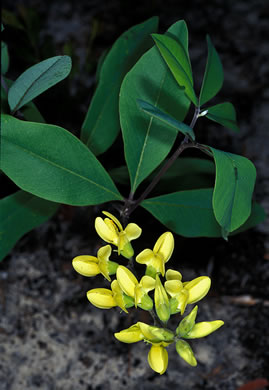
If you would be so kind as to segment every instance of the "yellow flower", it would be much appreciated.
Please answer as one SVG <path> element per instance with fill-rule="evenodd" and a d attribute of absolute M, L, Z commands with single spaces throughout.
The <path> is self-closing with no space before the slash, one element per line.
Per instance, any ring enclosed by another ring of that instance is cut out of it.
<path fill-rule="evenodd" d="M 168 363 L 168 354 L 165 348 L 174 341 L 174 333 L 167 329 L 155 327 L 142 322 L 138 322 L 127 329 L 126 329 L 114 334 L 117 339 L 122 342 L 127 343 L 134 343 L 143 340 L 152 345 L 148 355 L 148 361 L 151 368 L 156 372 L 162 374 L 166 371 Z"/>
<path fill-rule="evenodd" d="M 111 284 L 111 290 L 104 288 L 98 288 L 87 291 L 87 297 L 90 302 L 95 306 L 102 309 L 109 309 L 113 307 L 118 306 L 124 311 L 128 314 L 127 308 L 133 306 L 134 302 L 132 298 L 125 295 L 118 283 L 115 279 Z"/>
<path fill-rule="evenodd" d="M 84 276 L 91 277 L 101 273 L 108 281 L 112 281 L 109 275 L 115 274 L 118 264 L 114 262 L 109 260 L 111 253 L 111 248 L 110 244 L 100 248 L 97 253 L 97 257 L 93 256 L 84 255 L 75 257 L 72 262 L 74 269 L 80 274 Z"/>
<path fill-rule="evenodd" d="M 166 290 L 170 297 L 170 304 L 171 314 L 174 314 L 180 312 L 182 316 L 188 303 L 191 304 L 196 302 L 202 299 L 208 292 L 210 288 L 211 282 L 210 278 L 206 276 L 203 276 L 196 278 L 189 282 L 182 283 L 181 279 L 181 275 L 178 271 L 168 270 L 166 273 L 167 280 L 164 285 Z"/>
<path fill-rule="evenodd" d="M 148 355 L 148 362 L 150 366 L 153 370 L 161 375 L 166 371 L 168 364 L 168 353 L 166 349 L 161 345 L 152 345 Z"/>
<path fill-rule="evenodd" d="M 145 310 L 151 310 L 153 306 L 152 300 L 147 294 L 149 291 L 154 289 L 155 285 L 155 280 L 148 276 L 143 276 L 139 283 L 137 279 L 129 269 L 123 266 L 119 266 L 117 270 L 116 276 L 120 287 L 125 294 L 130 297 L 134 298 L 135 306 L 138 306 Z"/>
<path fill-rule="evenodd" d="M 161 273 L 163 277 L 165 273 L 165 264 L 170 258 L 172 254 L 174 247 L 174 240 L 173 236 L 171 232 L 166 232 L 161 235 L 155 244 L 153 250 L 149 249 L 144 250 L 136 257 L 136 261 L 141 264 L 146 264 L 147 266 L 146 274 L 150 276 L 155 277 L 157 273 Z"/>
<path fill-rule="evenodd" d="M 134 252 L 132 247 L 130 241 L 138 238 L 141 234 L 142 230 L 137 224 L 133 223 L 129 223 L 124 230 L 118 219 L 114 216 L 108 212 L 104 211 L 102 212 L 109 218 L 102 219 L 101 217 L 97 217 L 95 221 L 95 228 L 99 236 L 105 241 L 118 247 L 118 254 L 123 256 L 129 259 L 133 256 Z"/>

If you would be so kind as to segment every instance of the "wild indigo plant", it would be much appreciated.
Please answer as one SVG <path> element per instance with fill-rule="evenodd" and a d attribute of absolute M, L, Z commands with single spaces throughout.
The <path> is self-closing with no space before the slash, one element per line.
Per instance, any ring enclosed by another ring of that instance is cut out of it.
<path fill-rule="evenodd" d="M 174 241 L 172 232 L 187 237 L 222 237 L 227 240 L 230 234 L 235 234 L 259 223 L 265 217 L 262 208 L 251 200 L 257 172 L 254 165 L 245 157 L 199 143 L 194 129 L 199 121 L 208 119 L 237 132 L 235 107 L 230 103 L 208 104 L 221 89 L 224 77 L 220 59 L 209 37 L 207 37 L 208 56 L 202 84 L 199 94 L 195 90 L 188 48 L 188 30 L 185 22 L 181 20 L 172 25 L 165 34 L 157 34 L 158 18 L 154 17 L 122 34 L 99 64 L 96 89 L 81 128 L 80 139 L 64 128 L 47 123 L 33 102 L 36 97 L 68 76 L 71 70 L 71 57 L 59 55 L 45 60 L 29 68 L 14 81 L 8 79 L 9 62 L 8 45 L 2 43 L 1 90 L 1 171 L 19 187 L 16 192 L 0 200 L 0 258 L 4 258 L 20 237 L 55 214 L 59 205 L 88 206 L 110 202 L 119 212 L 118 218 L 106 211 L 104 219 L 98 216 L 94 223 L 98 234 L 106 243 L 96 254 L 77 256 L 73 261 L 74 269 L 81 274 L 90 277 L 101 273 L 111 284 L 111 289 L 103 288 L 89 290 L 87 296 L 91 303 L 103 310 L 117 306 L 126 313 L 133 306 L 149 311 L 154 319 L 154 326 L 139 322 L 114 334 L 118 340 L 129 343 L 143 341 L 151 345 L 148 360 L 152 369 L 161 374 L 165 372 L 168 362 L 167 346 L 175 342 L 178 354 L 191 365 L 196 365 L 196 360 L 187 339 L 207 336 L 222 325 L 222 321 L 196 322 L 197 306 L 182 320 L 174 331 L 166 327 L 171 315 L 184 314 L 187 305 L 197 302 L 206 295 L 210 287 L 210 280 L 206 275 L 184 282 L 178 270 L 166 269 L 166 265 L 173 253 Z M 135 256 L 131 242 L 141 236 L 142 229 L 128 220 L 139 205 L 169 229 L 158 238 L 153 248 L 147 248 Z M 117 139 L 120 131 L 123 136 L 125 165 L 108 170 L 98 160 L 98 155 L 106 153 L 108 161 L 115 158 L 109 149 Z M 187 148 L 204 153 L 206 158 L 180 156 Z M 139 279 L 135 273 L 135 262 L 145 265 L 145 274 Z M 193 116 L 189 125 L 183 122 L 192 105 Z M 115 246 L 118 258 L 110 260 Z M 118 259 L 128 259 L 120 265 Z M 139 189 L 144 182 L 144 191 Z M 153 188 L 155 193 L 150 199 Z"/>

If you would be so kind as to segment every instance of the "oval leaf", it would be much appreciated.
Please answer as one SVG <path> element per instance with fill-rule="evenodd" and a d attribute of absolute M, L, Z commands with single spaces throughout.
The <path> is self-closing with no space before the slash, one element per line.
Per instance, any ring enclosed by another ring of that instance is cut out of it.
<path fill-rule="evenodd" d="M 1 155 L 2 170 L 21 188 L 40 197 L 53 201 L 77 206 L 98 204 L 113 200 L 118 200 L 122 198 L 107 172 L 85 145 L 74 136 L 63 128 L 52 125 L 20 121 L 8 115 L 2 115 Z"/>
<path fill-rule="evenodd" d="M 57 56 L 45 60 L 29 68 L 18 77 L 11 87 L 8 94 L 8 100 L 11 111 L 15 112 L 24 105 L 31 101 L 36 97 L 68 76 L 71 70 L 71 58 L 68 56 Z"/>
<path fill-rule="evenodd" d="M 214 97 L 218 93 L 222 86 L 224 77 L 222 64 L 217 52 L 213 45 L 209 36 L 207 36 L 208 55 L 207 60 L 203 81 L 200 93 L 199 101 L 199 105 L 201 106 Z"/>
<path fill-rule="evenodd" d="M 251 211 L 251 200 L 256 178 L 256 170 L 251 161 L 244 157 L 215 149 L 210 147 L 215 161 L 216 169 L 216 176 L 213 199 L 213 208 L 216 219 L 225 231 L 231 232 L 238 228 L 249 218 Z"/>
<path fill-rule="evenodd" d="M 197 237 L 201 236 L 208 237 L 221 237 L 221 230 L 215 218 L 212 206 L 212 201 L 213 189 L 200 189 L 198 190 L 181 191 L 145 200 L 140 204 L 169 229 L 180 235 L 187 237 Z"/>
<path fill-rule="evenodd" d="M 194 104 L 196 106 L 198 105 L 198 101 L 193 88 L 193 83 L 191 67 L 188 55 L 184 48 L 182 44 L 174 39 L 170 36 L 158 34 L 151 34 L 162 56 L 173 75 L 177 82 L 180 87 L 184 87 L 186 94 L 189 98 Z"/>
<path fill-rule="evenodd" d="M 192 140 L 195 140 L 195 135 L 192 128 L 184 123 L 178 121 L 155 106 L 151 104 L 140 99 L 137 99 L 138 106 L 145 112 L 151 116 L 156 118 L 170 126 L 174 128 L 178 131 L 185 135 L 189 136 Z"/>
<path fill-rule="evenodd" d="M 171 150 L 177 134 L 173 129 L 168 129 L 161 121 L 151 118 L 146 114 L 140 111 L 137 106 L 137 99 L 141 99 L 151 103 L 155 106 L 159 106 L 179 121 L 183 120 L 189 109 L 190 101 L 185 95 L 183 91 L 175 87 L 175 81 L 170 71 L 160 56 L 157 48 L 154 47 L 145 53 L 126 76 L 122 84 L 120 95 L 120 119 L 124 142 L 125 156 L 130 176 L 132 193 L 134 192 L 140 183 L 158 166 Z M 168 33 L 176 39 L 183 37 L 185 45 L 187 33 L 186 25 L 183 21 L 179 21 L 170 28 Z"/>
<path fill-rule="evenodd" d="M 236 112 L 234 107 L 232 103 L 228 102 L 224 102 L 226 103 L 221 103 L 214 106 L 208 108 L 207 110 L 207 114 L 205 115 L 207 118 L 235 131 L 239 131 L 239 128 L 236 121 Z"/>
<path fill-rule="evenodd" d="M 23 191 L 17 191 L 17 192 L 0 200 L 0 261 L 6 256 L 16 243 L 23 235 L 46 221 L 57 211 L 59 204 L 42 199 Z"/>
<path fill-rule="evenodd" d="M 81 139 L 91 150 L 96 155 L 105 152 L 112 144 L 115 140 L 120 130 L 119 113 L 119 94 L 122 81 L 125 75 L 137 61 L 146 50 L 152 46 L 150 34 L 158 28 L 158 17 L 153 17 L 145 22 L 133 27 L 120 36 L 104 59 L 100 71 L 99 82 L 97 88 L 93 97 L 81 129 Z"/>

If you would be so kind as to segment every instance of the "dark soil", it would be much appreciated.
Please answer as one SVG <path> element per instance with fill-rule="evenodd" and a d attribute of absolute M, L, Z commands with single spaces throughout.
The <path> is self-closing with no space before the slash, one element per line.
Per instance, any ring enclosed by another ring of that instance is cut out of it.
<path fill-rule="evenodd" d="M 139 320 L 146 321 L 145 312 L 130 310 L 130 317 L 116 309 L 98 310 L 87 302 L 86 293 L 90 288 L 104 287 L 103 277 L 88 279 L 75 274 L 71 264 L 72 258 L 82 253 L 94 254 L 101 242 L 95 241 L 94 220 L 104 207 L 78 208 L 62 206 L 55 217 L 20 240 L 12 252 L 0 265 L 0 390 L 121 390 L 125 389 L 160 390 L 171 388 L 185 390 L 246 390 L 265 389 L 269 370 L 268 322 L 269 318 L 269 227 L 268 220 L 256 228 L 232 237 L 226 242 L 221 239 L 187 239 L 177 236 L 174 256 L 169 262 L 169 267 L 181 270 L 185 280 L 204 274 L 212 277 L 212 287 L 207 298 L 199 303 L 198 321 L 222 319 L 226 325 L 207 338 L 194 340 L 192 345 L 199 364 L 196 368 L 189 367 L 179 358 L 173 346 L 169 348 L 169 364 L 167 372 L 161 376 L 154 373 L 147 364 L 148 346 L 142 342 L 132 345 L 120 344 L 112 334 Z M 178 19 L 185 19 L 189 27 L 191 56 L 195 74 L 202 75 L 206 54 L 205 34 L 209 33 L 222 59 L 225 73 L 225 83 L 220 95 L 220 101 L 232 101 L 236 107 L 241 131 L 237 134 L 208 122 L 199 127 L 200 140 L 228 151 L 244 155 L 253 161 L 257 169 L 257 183 L 254 196 L 269 212 L 268 195 L 269 189 L 268 170 L 269 160 L 267 127 L 269 90 L 267 61 L 269 50 L 268 1 L 207 1 L 164 1 L 133 2 L 114 0 L 110 1 L 64 2 L 18 1 L 14 3 L 6 0 L 3 6 L 18 13 L 18 4 L 32 6 L 40 17 L 38 49 L 40 58 L 61 54 L 65 43 L 71 42 L 77 60 L 73 61 L 80 72 L 74 73 L 68 86 L 57 88 L 37 100 L 38 106 L 48 121 L 62 126 L 77 134 L 94 90 L 94 73 L 98 59 L 103 51 L 108 48 L 124 30 L 154 15 L 159 15 L 161 32 Z M 165 228 L 149 218 L 149 214 L 138 209 L 132 219 L 143 227 L 143 239 L 134 244 L 136 250 L 151 247 Z M 15 50 L 19 42 L 27 47 L 27 40 L 19 37 L 15 30 L 9 29 L 11 62 L 17 63 L 11 76 L 17 77 L 33 60 Z M 85 55 L 91 41 L 90 56 Z M 93 32 L 94 22 L 97 29 L 96 36 Z"/>

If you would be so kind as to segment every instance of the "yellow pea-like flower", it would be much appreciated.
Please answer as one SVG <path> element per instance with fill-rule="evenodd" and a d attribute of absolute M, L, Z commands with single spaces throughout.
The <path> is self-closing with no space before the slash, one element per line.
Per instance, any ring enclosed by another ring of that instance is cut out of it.
<path fill-rule="evenodd" d="M 113 307 L 117 306 L 117 304 L 113 297 L 113 294 L 111 290 L 104 288 L 97 288 L 95 289 L 89 290 L 87 293 L 87 297 L 90 302 L 95 306 L 101 309 L 109 309 Z"/>
<path fill-rule="evenodd" d="M 202 299 L 208 292 L 210 288 L 211 284 L 211 280 L 209 277 L 205 276 L 201 276 L 189 282 L 185 282 L 183 285 L 184 289 L 188 290 L 189 295 L 187 304 L 188 303 L 189 304 L 195 303 Z"/>
<path fill-rule="evenodd" d="M 174 248 L 174 238 L 171 232 L 164 232 L 158 239 L 154 246 L 153 250 L 147 249 L 143 250 L 136 258 L 137 263 L 148 265 L 147 266 L 146 274 L 150 276 L 155 277 L 157 273 L 161 273 L 163 277 L 165 273 L 165 264 L 170 258 L 173 252 Z"/>
<path fill-rule="evenodd" d="M 196 323 L 187 335 L 184 336 L 184 338 L 191 339 L 197 338 L 201 338 L 207 336 L 215 331 L 221 327 L 224 323 L 222 320 L 217 320 L 213 321 Z"/>
<path fill-rule="evenodd" d="M 95 228 L 99 236 L 105 241 L 118 247 L 118 254 L 120 254 L 128 259 L 132 257 L 134 253 L 132 246 L 130 242 L 140 236 L 142 232 L 141 228 L 135 223 L 129 223 L 124 230 L 118 219 L 109 212 L 103 211 L 103 213 L 109 218 L 102 219 L 101 217 L 97 217 L 95 221 Z"/>
<path fill-rule="evenodd" d="M 168 353 L 166 349 L 161 345 L 155 345 L 153 344 L 149 352 L 148 357 L 148 362 L 150 366 L 153 370 L 161 375 L 166 371 L 168 364 Z"/>
<path fill-rule="evenodd" d="M 148 295 L 148 291 L 154 289 L 155 285 L 155 279 L 151 278 L 152 277 L 146 276 L 142 277 L 140 283 L 133 274 L 127 267 L 123 266 L 119 266 L 116 273 L 117 281 L 120 287 L 125 294 L 130 297 L 134 298 L 134 302 L 136 307 L 138 306 L 145 310 L 151 310 L 153 306 L 152 299 Z"/>
<path fill-rule="evenodd" d="M 116 270 L 118 266 L 118 263 L 109 260 L 110 255 L 112 250 L 110 244 L 100 248 L 97 253 L 97 257 L 84 255 L 75 257 L 72 262 L 72 264 L 75 270 L 82 275 L 90 277 L 101 273 L 108 281 L 112 281 L 109 275 L 115 274 Z"/>

